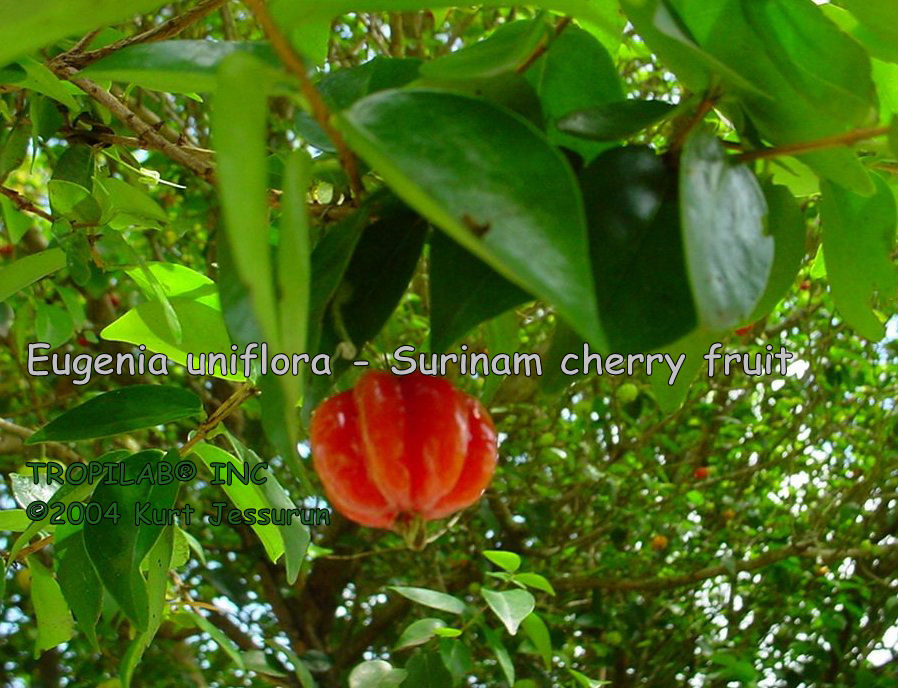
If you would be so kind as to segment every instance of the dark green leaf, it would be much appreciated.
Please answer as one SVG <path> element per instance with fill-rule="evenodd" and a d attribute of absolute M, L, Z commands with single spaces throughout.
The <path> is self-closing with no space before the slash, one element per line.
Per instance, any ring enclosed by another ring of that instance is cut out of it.
<path fill-rule="evenodd" d="M 485 102 L 445 92 L 421 90 L 386 91 L 360 100 L 339 118 L 341 128 L 354 149 L 385 178 L 397 194 L 501 274 L 539 296 L 547 299 L 588 338 L 599 345 L 605 344 L 593 298 L 592 280 L 586 254 L 586 227 L 572 172 L 563 157 L 524 121 Z"/>
<path fill-rule="evenodd" d="M 79 628 L 85 635 L 95 650 L 100 651 L 95 628 L 101 612 L 103 586 L 91 562 L 86 549 L 83 529 L 79 528 L 75 533 L 61 542 L 57 534 L 58 558 L 58 574 L 61 590 L 76 619 Z"/>
<path fill-rule="evenodd" d="M 406 679 L 401 685 L 410 688 L 452 688 L 452 678 L 438 654 L 431 651 L 418 650 L 414 653 L 405 666 L 408 675 Z"/>
<path fill-rule="evenodd" d="M 580 172 L 580 177 L 590 231 L 590 248 L 601 320 L 612 351 L 619 353 L 642 352 L 668 344 L 691 330 L 696 324 L 695 306 L 689 289 L 680 226 L 676 175 L 649 147 L 623 147 L 607 151 Z"/>
<path fill-rule="evenodd" d="M 501 314 L 510 308 L 531 299 L 527 292 L 505 278 L 486 263 L 440 231 L 432 235 L 430 242 L 430 282 L 431 351 L 442 352 L 480 323 Z"/>
<path fill-rule="evenodd" d="M 708 133 L 699 130 L 689 138 L 684 148 L 680 166 L 680 192 L 681 222 L 688 272 L 700 322 L 711 330 L 726 330 L 747 322 L 764 292 L 774 257 L 774 239 L 764 232 L 764 220 L 767 213 L 766 201 L 756 178 L 746 166 L 731 164 L 718 140 Z"/>
<path fill-rule="evenodd" d="M 559 119 L 556 125 L 560 131 L 577 137 L 599 141 L 613 141 L 628 138 L 667 117 L 675 107 L 671 104 L 657 100 L 634 100 L 615 101 L 570 112 Z"/>
<path fill-rule="evenodd" d="M 92 500 L 100 505 L 104 513 L 115 503 L 121 517 L 115 524 L 105 519 L 96 524 L 85 523 L 84 536 L 87 552 L 106 588 L 129 619 L 141 630 L 147 630 L 151 623 L 151 604 L 146 581 L 140 570 L 141 564 L 162 533 L 165 526 L 135 522 L 135 510 L 138 504 L 149 504 L 148 516 L 155 509 L 173 509 L 181 483 L 175 480 L 168 484 L 154 484 L 145 480 L 135 484 L 116 484 L 107 477 L 95 489 Z M 149 465 L 154 471 L 162 461 L 170 463 L 178 458 L 175 451 L 166 456 L 160 450 L 145 450 L 130 456 L 121 463 L 124 480 L 136 481 L 142 470 Z"/>
<path fill-rule="evenodd" d="M 13 127 L 0 146 L 0 183 L 2 183 L 10 173 L 18 168 L 24 161 L 27 154 L 27 150 L 31 135 L 31 127 L 28 122 L 22 121 Z"/>
<path fill-rule="evenodd" d="M 203 411 L 201 400 L 192 392 L 183 388 L 159 385 L 135 385 L 103 393 L 63 413 L 39 430 L 27 440 L 26 444 L 55 441 L 72 441 L 105 437 L 163 424 L 200 415 Z"/>
<path fill-rule="evenodd" d="M 64 308 L 39 302 L 35 307 L 35 335 L 38 341 L 48 343 L 51 349 L 56 349 L 70 339 L 74 333 L 74 327 L 71 316 Z"/>

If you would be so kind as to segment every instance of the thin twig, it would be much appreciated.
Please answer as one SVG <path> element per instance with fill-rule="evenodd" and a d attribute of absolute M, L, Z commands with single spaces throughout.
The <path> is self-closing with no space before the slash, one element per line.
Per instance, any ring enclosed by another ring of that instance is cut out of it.
<path fill-rule="evenodd" d="M 177 35 L 186 28 L 200 20 L 226 3 L 229 0 L 203 0 L 190 10 L 183 14 L 168 20 L 153 28 L 136 35 L 121 39 L 98 49 L 86 53 L 81 51 L 90 40 L 83 39 L 71 50 L 58 56 L 54 61 L 57 65 L 64 64 L 79 70 L 94 62 L 122 49 L 135 44 L 165 40 Z"/>
<path fill-rule="evenodd" d="M 313 116 L 334 144 L 339 158 L 348 178 L 353 199 L 356 204 L 361 198 L 363 191 L 357 163 L 354 155 L 345 142 L 342 136 L 330 122 L 330 112 L 320 93 L 310 79 L 303 61 L 286 36 L 273 20 L 264 0 L 244 0 L 262 27 L 277 54 L 288 70 L 297 77 L 302 92 L 309 104 Z"/>
<path fill-rule="evenodd" d="M 517 74 L 523 74 L 547 51 L 550 46 L 552 41 L 558 37 L 571 23 L 571 17 L 563 17 L 556 25 L 552 39 L 544 39 L 531 54 L 516 70 Z"/>
<path fill-rule="evenodd" d="M 794 143 L 776 147 L 766 148 L 746 152 L 736 157 L 740 162 L 747 162 L 760 159 L 766 159 L 790 155 L 797 155 L 815 151 L 838 147 L 848 146 L 863 140 L 888 135 L 891 130 L 890 126 L 859 129 L 844 133 L 809 141 Z"/>
<path fill-rule="evenodd" d="M 237 390 L 202 423 L 198 427 L 179 451 L 181 457 L 187 456 L 192 450 L 194 446 L 205 439 L 209 433 L 243 403 L 258 392 L 250 383 L 242 383 Z"/>
<path fill-rule="evenodd" d="M 27 212 L 38 216 L 50 222 L 53 222 L 53 217 L 51 214 L 37 206 L 34 203 L 18 192 L 5 186 L 0 186 L 0 193 L 10 199 L 20 211 Z"/>

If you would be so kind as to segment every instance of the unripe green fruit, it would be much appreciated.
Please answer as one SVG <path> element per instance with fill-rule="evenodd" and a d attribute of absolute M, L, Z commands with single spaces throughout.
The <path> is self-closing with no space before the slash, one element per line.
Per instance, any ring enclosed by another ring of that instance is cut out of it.
<path fill-rule="evenodd" d="M 634 383 L 625 383 L 618 388 L 616 395 L 618 401 L 622 404 L 628 404 L 635 401 L 639 394 L 639 389 Z"/>

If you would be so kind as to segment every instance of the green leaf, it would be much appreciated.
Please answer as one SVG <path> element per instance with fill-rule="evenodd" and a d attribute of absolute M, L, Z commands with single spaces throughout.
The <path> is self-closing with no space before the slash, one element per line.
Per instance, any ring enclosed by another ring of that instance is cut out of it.
<path fill-rule="evenodd" d="M 4 196 L 0 196 L 0 215 L 6 228 L 11 243 L 16 245 L 34 224 L 29 216 L 23 212 L 19 211 L 8 198 Z"/>
<path fill-rule="evenodd" d="M 71 316 L 64 308 L 44 303 L 37 303 L 35 307 L 35 334 L 37 341 L 48 343 L 51 349 L 55 349 L 68 341 L 74 335 L 74 327 Z"/>
<path fill-rule="evenodd" d="M 561 132 L 582 138 L 598 141 L 613 141 L 628 138 L 666 118 L 676 107 L 661 100 L 640 100 L 632 99 L 615 101 L 569 112 L 557 121 L 557 127 Z"/>
<path fill-rule="evenodd" d="M 521 622 L 535 609 L 535 600 L 532 594 L 524 590 L 495 591 L 484 588 L 480 592 L 487 603 L 511 635 L 515 635 Z"/>
<path fill-rule="evenodd" d="M 877 294 L 883 299 L 894 299 L 898 278 L 891 257 L 895 242 L 896 224 L 896 202 L 890 188 L 879 175 L 872 175 L 877 192 L 871 197 L 863 197 L 826 181 L 821 186 L 822 193 L 821 214 L 823 233 L 823 248 L 826 258 L 826 269 L 836 307 L 849 325 L 866 338 L 878 342 L 885 334 L 885 326 L 874 311 L 874 298 Z"/>
<path fill-rule="evenodd" d="M 392 650 L 396 651 L 424 644 L 436 635 L 436 630 L 442 628 L 446 627 L 446 623 L 440 619 L 434 618 L 425 618 L 416 621 L 409 625 L 403 632 Z"/>
<path fill-rule="evenodd" d="M 664 413 L 669 414 L 679 408 L 686 399 L 693 380 L 706 363 L 703 357 L 713 342 L 719 342 L 724 335 L 717 334 L 700 327 L 669 345 L 664 347 L 656 353 L 665 353 L 675 360 L 683 356 L 683 363 L 673 384 L 670 384 L 670 374 L 667 368 L 656 369 L 650 377 L 651 386 L 656 400 Z"/>
<path fill-rule="evenodd" d="M 102 194 L 109 216 L 105 218 L 106 223 L 114 229 L 127 229 L 132 227 L 147 228 L 160 228 L 168 223 L 168 217 L 164 210 L 147 194 L 138 188 L 120 179 L 110 177 L 102 178 L 98 177 L 94 183 L 98 194 Z"/>
<path fill-rule="evenodd" d="M 286 578 L 288 583 L 292 585 L 296 581 L 310 542 L 310 536 L 308 528 L 298 519 L 294 519 L 290 525 L 278 526 L 284 542 Z M 273 508 L 293 509 L 297 506 L 285 489 L 273 475 L 267 475 L 267 480 L 261 488 L 267 503 Z M 261 462 L 257 454 L 228 433 L 228 438 L 239 459 L 252 467 Z"/>
<path fill-rule="evenodd" d="M 473 660 L 471 651 L 467 645 L 459 640 L 448 638 L 441 638 L 439 642 L 439 650 L 443 663 L 452 676 L 455 685 L 460 684 L 473 670 Z"/>
<path fill-rule="evenodd" d="M 400 197 L 511 281 L 548 300 L 589 339 L 601 347 L 605 344 L 595 307 L 590 269 L 586 257 L 586 231 L 581 202 L 572 172 L 561 154 L 525 121 L 483 101 L 437 90 L 386 91 L 363 98 L 337 118 L 340 128 L 355 151 L 377 170 Z M 476 187 L 468 181 L 477 178 Z"/>
<path fill-rule="evenodd" d="M 205 617 L 191 610 L 187 612 L 195 622 L 197 626 L 211 637 L 228 656 L 233 662 L 238 669 L 245 669 L 243 658 L 236 644 L 223 632 Z"/>
<path fill-rule="evenodd" d="M 172 456 L 152 449 L 139 452 L 122 461 L 123 478 L 133 484 L 114 483 L 106 476 L 95 489 L 92 500 L 100 505 L 104 513 L 114 504 L 118 510 L 120 518 L 117 523 L 104 519 L 95 524 L 89 523 L 84 524 L 84 539 L 88 554 L 105 587 L 127 617 L 143 632 L 154 623 L 151 613 L 152 606 L 146 581 L 140 570 L 141 564 L 166 527 L 153 524 L 135 523 L 137 504 L 149 504 L 151 509 L 173 509 L 181 483 L 175 480 L 168 484 L 154 484 L 145 480 L 136 482 L 142 471 L 148 467 L 155 471 L 162 462 L 172 463 Z M 165 561 L 166 571 L 170 557 Z"/>
<path fill-rule="evenodd" d="M 59 179 L 52 179 L 48 184 L 48 192 L 50 203 L 54 216 L 61 216 L 74 222 L 92 224 L 97 224 L 101 217 L 101 209 L 96 200 L 87 189 L 75 183 Z"/>
<path fill-rule="evenodd" d="M 411 688 L 452 688 L 452 678 L 438 654 L 431 651 L 417 650 L 407 663 L 405 669 L 409 673 L 402 685 Z"/>
<path fill-rule="evenodd" d="M 66 106 L 73 113 L 77 113 L 81 109 L 72 94 L 74 92 L 80 93 L 79 89 L 73 85 L 61 80 L 43 64 L 32 58 L 26 57 L 18 61 L 26 73 L 26 78 L 17 83 L 22 87 L 35 91 L 51 98 Z"/>
<path fill-rule="evenodd" d="M 24 509 L 5 509 L 0 511 L 0 531 L 21 532 L 27 529 L 32 522 L 26 513 Z"/>
<path fill-rule="evenodd" d="M 772 310 L 787 293 L 792 286 L 805 256 L 806 231 L 804 218 L 799 205 L 787 188 L 767 183 L 763 188 L 768 208 L 767 227 L 775 242 L 774 258 L 766 288 L 748 321 L 755 322 Z"/>
<path fill-rule="evenodd" d="M 695 306 L 689 288 L 680 226 L 676 176 L 650 147 L 618 147 L 605 152 L 580 172 L 581 189 L 585 200 L 590 233 L 590 249 L 601 319 L 612 351 L 619 353 L 643 352 L 670 343 L 691 330 L 696 324 Z"/>
<path fill-rule="evenodd" d="M 218 67 L 233 54 L 243 54 L 251 57 L 257 64 L 256 69 L 265 69 L 272 77 L 280 65 L 268 42 L 190 40 L 167 40 L 162 41 L 132 45 L 117 51 L 90 65 L 80 72 L 79 76 L 95 80 L 125 82 L 156 91 L 185 94 L 215 92 L 219 86 L 217 75 Z"/>
<path fill-rule="evenodd" d="M 455 614 L 461 614 L 466 610 L 466 605 L 460 600 L 448 594 L 428 589 L 416 587 L 394 586 L 388 587 L 406 598 L 423 605 L 440 610 Z"/>
<path fill-rule="evenodd" d="M 155 291 L 151 282 L 151 278 L 161 285 L 166 295 L 170 298 L 179 297 L 203 304 L 220 311 L 220 303 L 217 287 L 211 279 L 193 269 L 177 263 L 157 262 L 147 262 L 144 266 L 151 276 L 148 276 L 142 267 L 128 269 L 126 272 L 148 296 L 152 297 Z"/>
<path fill-rule="evenodd" d="M 219 485 L 235 507 L 241 510 L 267 508 L 269 507 L 261 487 L 252 483 L 244 485 L 237 480 L 229 484 Z M 279 530 L 279 526 L 270 523 L 262 525 L 257 522 L 251 526 L 261 541 L 270 560 L 275 563 L 284 552 L 284 541 Z M 193 450 L 212 471 L 211 463 L 230 464 L 242 471 L 243 465 L 237 458 L 224 450 L 212 445 L 203 442 L 196 445 Z"/>
<path fill-rule="evenodd" d="M 15 170 L 24 162 L 31 136 L 31 128 L 29 122 L 23 121 L 15 125 L 0 146 L 0 182 L 3 182 L 10 173 Z"/>
<path fill-rule="evenodd" d="M 495 655 L 509 687 L 513 686 L 515 682 L 515 671 L 513 663 L 507 650 L 501 641 L 499 633 L 483 624 L 481 626 L 487 646 L 490 647 Z"/>
<path fill-rule="evenodd" d="M 593 142 L 571 136 L 557 128 L 556 121 L 571 112 L 622 100 L 625 96 L 617 69 L 612 58 L 602 44 L 590 32 L 575 26 L 570 26 L 552 41 L 548 51 L 526 74 L 527 78 L 537 91 L 548 125 L 547 130 L 549 140 L 554 144 L 577 152 L 587 163 L 607 148 L 607 144 Z"/>
<path fill-rule="evenodd" d="M 357 665 L 350 673 L 348 680 L 349 688 L 394 688 L 402 684 L 408 673 L 403 669 L 397 669 L 384 660 L 370 660 Z"/>
<path fill-rule="evenodd" d="M 881 59 L 888 59 L 894 62 L 898 62 L 898 28 L 895 21 L 895 6 L 888 0 L 840 0 L 840 4 L 850 11 L 859 21 L 861 30 L 853 34 L 871 48 L 871 52 L 876 48 L 884 52 Z M 876 42 L 870 40 L 871 36 Z"/>
<path fill-rule="evenodd" d="M 75 35 L 82 35 L 98 27 L 131 19 L 134 15 L 144 13 L 166 4 L 159 0 L 46 0 L 38 6 L 30 6 L 11 0 L 0 0 L 0 16 L 5 17 L 0 29 L 0 65 L 5 64 L 20 56 L 65 37 Z"/>
<path fill-rule="evenodd" d="M 568 669 L 568 673 L 576 680 L 578 684 L 584 688 L 599 688 L 602 686 L 610 684 L 610 681 L 597 680 L 591 679 L 582 673 L 572 669 Z"/>
<path fill-rule="evenodd" d="M 39 657 L 43 652 L 69 640 L 73 635 L 74 621 L 60 589 L 51 571 L 40 562 L 37 556 L 31 555 L 27 560 L 31 575 L 31 597 L 35 612 L 37 627 L 37 638 L 35 644 L 34 658 Z"/>
<path fill-rule="evenodd" d="M 420 75 L 425 78 L 463 80 L 492 77 L 515 71 L 531 56 L 541 42 L 548 39 L 549 27 L 542 17 L 536 19 L 516 21 L 501 25 L 485 39 L 425 63 L 420 67 Z"/>
<path fill-rule="evenodd" d="M 168 583 L 169 565 L 172 556 L 175 526 L 166 526 L 147 556 L 147 594 L 149 602 L 148 628 L 136 638 L 129 647 L 122 660 L 119 673 L 123 688 L 129 688 L 135 669 L 143 654 L 154 638 L 163 619 L 166 599 L 165 595 Z"/>
<path fill-rule="evenodd" d="M 681 221 L 688 273 L 700 323 L 711 330 L 726 330 L 747 322 L 765 290 L 774 257 L 774 239 L 765 233 L 764 219 L 767 214 L 766 201 L 756 178 L 746 166 L 733 164 L 728 160 L 720 142 L 708 133 L 699 130 L 689 138 L 685 144 L 680 165 L 680 189 Z"/>
<path fill-rule="evenodd" d="M 526 572 L 516 574 L 512 577 L 512 581 L 526 586 L 532 588 L 540 590 L 554 596 L 555 592 L 550 582 L 544 576 L 534 573 Z"/>
<path fill-rule="evenodd" d="M 487 550 L 482 552 L 483 556 L 496 565 L 508 572 L 513 573 L 519 568 L 522 562 L 521 557 L 515 553 L 511 552 L 496 550 Z"/>
<path fill-rule="evenodd" d="M 534 647 L 542 658 L 546 670 L 550 670 L 552 662 L 552 650 L 550 634 L 545 624 L 541 618 L 536 612 L 532 612 L 522 621 L 521 626 Z"/>
<path fill-rule="evenodd" d="M 79 628 L 85 635 L 93 648 L 99 653 L 99 646 L 96 633 L 96 626 L 101 612 L 103 588 L 99 577 L 94 569 L 87 552 L 83 529 L 79 528 L 75 534 L 60 542 L 57 534 L 58 576 L 62 593 L 75 617 Z"/>
<path fill-rule="evenodd" d="M 431 348 L 432 352 L 442 352 L 480 323 L 490 319 L 521 303 L 532 299 L 527 292 L 508 280 L 479 258 L 473 255 L 459 244 L 441 232 L 432 234 L 430 242 L 430 290 Z M 489 294 L 490 298 L 484 299 L 483 294 Z"/>
<path fill-rule="evenodd" d="M 61 414 L 26 440 L 26 444 L 56 441 L 73 441 L 107 437 L 201 415 L 203 411 L 201 400 L 192 392 L 180 387 L 157 385 L 134 385 L 103 393 Z"/>
<path fill-rule="evenodd" d="M 131 309 L 101 331 L 100 336 L 105 340 L 126 342 L 136 345 L 145 345 L 147 350 L 164 355 L 175 363 L 186 365 L 188 354 L 193 354 L 194 365 L 199 365 L 198 355 L 214 353 L 232 354 L 231 343 L 221 311 L 207 303 L 213 300 L 207 290 L 201 298 L 171 298 L 169 301 L 179 321 L 188 325 L 183 328 L 181 342 L 176 341 L 167 320 L 163 304 L 158 301 L 150 301 Z M 220 366 L 216 365 L 214 369 L 214 377 L 238 381 L 246 379 L 241 375 L 221 374 Z"/>
<path fill-rule="evenodd" d="M 0 302 L 5 301 L 22 289 L 64 267 L 66 263 L 65 253 L 60 248 L 52 248 L 23 257 L 0 269 Z"/>

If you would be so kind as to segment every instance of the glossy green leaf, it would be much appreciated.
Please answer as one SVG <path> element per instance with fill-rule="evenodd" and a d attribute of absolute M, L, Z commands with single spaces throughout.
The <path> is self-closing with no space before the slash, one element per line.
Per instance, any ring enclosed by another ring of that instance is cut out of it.
<path fill-rule="evenodd" d="M 51 207 L 55 216 L 61 216 L 74 222 L 92 224 L 97 224 L 101 217 L 101 209 L 96 200 L 87 189 L 75 183 L 64 180 L 54 179 L 48 183 L 48 189 Z"/>
<path fill-rule="evenodd" d="M 485 550 L 482 554 L 487 559 L 509 573 L 513 573 L 519 569 L 522 562 L 521 557 L 515 553 L 511 552 L 496 550 Z"/>
<path fill-rule="evenodd" d="M 690 331 L 696 324 L 696 312 L 688 281 L 680 225 L 676 173 L 649 147 L 625 147 L 608 150 L 579 173 L 590 232 L 590 249 L 600 314 L 611 350 L 618 353 L 644 352 L 671 342 Z"/>
<path fill-rule="evenodd" d="M 235 507 L 241 510 L 252 509 L 268 508 L 268 503 L 260 486 L 254 484 L 244 485 L 237 481 L 233 481 L 231 485 L 225 484 L 219 486 L 224 492 Z M 284 541 L 279 531 L 279 527 L 271 523 L 262 525 L 257 522 L 251 526 L 257 535 L 271 561 L 275 563 L 284 552 Z M 212 471 L 211 463 L 230 464 L 241 471 L 244 465 L 228 452 L 213 445 L 205 443 L 199 443 L 194 447 L 194 451 Z"/>
<path fill-rule="evenodd" d="M 403 683 L 408 674 L 404 669 L 397 669 L 384 660 L 369 660 L 356 665 L 350 673 L 348 680 L 349 688 L 395 688 Z"/>
<path fill-rule="evenodd" d="M 79 528 L 75 533 L 61 542 L 57 534 L 58 557 L 58 568 L 57 572 L 62 593 L 77 622 L 79 630 L 85 634 L 95 651 L 99 651 L 96 629 L 101 610 L 103 589 L 102 583 L 91 562 L 86 549 L 83 529 Z"/>
<path fill-rule="evenodd" d="M 85 523 L 84 536 L 87 552 L 105 587 L 128 618 L 141 630 L 146 630 L 151 623 L 151 604 L 146 581 L 139 567 L 164 530 L 165 526 L 135 522 L 135 510 L 138 504 L 150 504 L 150 510 L 174 508 L 181 482 L 174 480 L 168 484 L 154 484 L 145 480 L 135 484 L 115 484 L 105 477 L 94 491 L 92 501 L 100 504 L 104 512 L 113 504 L 117 505 L 121 519 L 115 524 L 105 519 L 96 524 Z M 171 463 L 177 456 L 164 455 L 162 451 L 149 449 L 139 452 L 122 461 L 124 480 L 136 481 L 142 470 L 149 466 L 153 471 L 163 461 Z"/>
<path fill-rule="evenodd" d="M 183 330 L 181 341 L 176 341 L 169 327 L 162 304 L 157 301 L 146 302 L 130 310 L 101 331 L 100 336 L 106 340 L 127 342 L 137 345 L 145 345 L 148 351 L 163 354 L 173 362 L 186 365 L 188 353 L 193 353 L 195 365 L 199 363 L 198 358 L 200 354 L 218 353 L 231 354 L 231 343 L 221 311 L 203 300 L 211 295 L 207 293 L 197 300 L 193 298 L 171 298 L 170 303 L 180 322 L 189 324 Z M 220 367 L 215 365 L 214 376 L 234 380 L 246 379 L 241 375 L 221 374 Z"/>
<path fill-rule="evenodd" d="M 227 58 L 236 53 L 245 54 L 257 60 L 259 68 L 267 67 L 273 75 L 279 64 L 270 45 L 265 42 L 189 40 L 168 40 L 132 45 L 117 51 L 86 67 L 79 75 L 93 80 L 126 82 L 152 90 L 175 93 L 201 93 L 214 92 L 218 89 L 217 69 Z"/>
<path fill-rule="evenodd" d="M 884 58 L 898 63 L 898 25 L 895 20 L 895 5 L 889 0 L 840 0 L 839 4 L 843 6 L 855 16 L 860 24 L 859 30 L 853 33 L 860 40 Z"/>
<path fill-rule="evenodd" d="M 443 620 L 435 618 L 425 618 L 413 622 L 403 631 L 393 649 L 395 651 L 409 648 L 424 644 L 434 637 L 437 629 L 445 628 L 447 624 Z"/>
<path fill-rule="evenodd" d="M 27 214 L 18 210 L 9 199 L 4 196 L 0 196 L 0 217 L 2 219 L 11 243 L 16 244 L 20 241 L 27 231 L 35 224 Z"/>
<path fill-rule="evenodd" d="M 775 246 L 774 258 L 766 288 L 748 322 L 754 322 L 770 312 L 787 293 L 793 284 L 805 255 L 806 232 L 804 218 L 799 205 L 788 189 L 782 186 L 768 184 L 763 187 L 768 208 L 767 229 L 774 238 Z"/>
<path fill-rule="evenodd" d="M 146 262 L 145 267 L 161 286 L 169 298 L 180 297 L 206 305 L 216 310 L 220 310 L 220 302 L 216 285 L 211 279 L 196 271 L 178 263 L 156 262 Z M 148 296 L 152 296 L 154 290 L 148 277 L 141 268 L 132 268 L 125 271 Z"/>
<path fill-rule="evenodd" d="M 543 575 L 527 572 L 515 574 L 512 579 L 513 582 L 524 585 L 531 588 L 540 590 L 554 596 L 556 594 L 550 582 Z"/>
<path fill-rule="evenodd" d="M 521 627 L 543 660 L 544 667 L 548 670 L 551 668 L 552 660 L 552 648 L 550 635 L 545 623 L 542 619 L 536 612 L 532 612 L 521 622 Z"/>
<path fill-rule="evenodd" d="M 390 589 L 398 593 L 404 597 L 422 605 L 455 614 L 461 614 L 465 611 L 466 606 L 461 600 L 448 594 L 437 591 L 424 588 L 400 586 L 390 586 Z"/>
<path fill-rule="evenodd" d="M 479 258 L 472 254 L 442 232 L 432 234 L 430 242 L 430 281 L 431 351 L 442 352 L 480 323 L 499 315 L 514 306 L 532 299 L 527 292 L 508 280 Z"/>
<path fill-rule="evenodd" d="M 551 142 L 577 152 L 587 163 L 609 145 L 573 137 L 557 128 L 556 121 L 571 112 L 622 100 L 625 96 L 616 66 L 604 46 L 590 32 L 575 26 L 570 26 L 553 40 L 547 53 L 528 71 L 526 76 L 537 92 L 548 123 L 548 137 Z"/>
<path fill-rule="evenodd" d="M 133 16 L 156 8 L 166 3 L 159 0 L 47 0 L 36 7 L 23 4 L 14 0 L 1 0 L 0 5 L 0 16 L 5 17 L 0 29 L 0 64 L 5 64 L 16 58 L 67 36 L 82 35 L 95 28 L 129 19 Z"/>
<path fill-rule="evenodd" d="M 510 688 L 515 684 L 515 672 L 514 665 L 508 652 L 501 640 L 498 632 L 490 628 L 484 624 L 480 624 L 483 632 L 486 643 L 494 653 L 509 687 Z"/>
<path fill-rule="evenodd" d="M 42 564 L 37 556 L 31 555 L 27 560 L 31 576 L 31 597 L 37 624 L 37 638 L 35 644 L 34 658 L 38 657 L 45 651 L 71 639 L 74 625 L 73 619 L 59 586 L 51 571 Z"/>
<path fill-rule="evenodd" d="M 422 64 L 420 71 L 421 76 L 428 78 L 465 80 L 479 78 L 487 78 L 514 71 L 523 65 L 534 52 L 539 44 L 548 39 L 550 28 L 541 17 L 536 19 L 515 21 L 502 25 L 483 40 Z"/>
<path fill-rule="evenodd" d="M 876 192 L 872 197 L 863 197 L 828 182 L 822 184 L 821 214 L 823 231 L 823 248 L 826 258 L 826 269 L 836 307 L 848 323 L 864 337 L 878 342 L 885 334 L 884 324 L 873 310 L 876 296 L 885 300 L 894 298 L 898 287 L 898 274 L 891 258 L 894 249 L 896 229 L 896 200 L 889 187 L 881 177 L 875 174 Z"/>
<path fill-rule="evenodd" d="M 495 591 L 484 588 L 481 593 L 487 603 L 511 635 L 515 635 L 521 622 L 535 609 L 535 600 L 532 594 L 524 590 Z"/>
<path fill-rule="evenodd" d="M 707 132 L 699 131 L 691 136 L 684 147 L 680 167 L 680 190 L 681 223 L 688 273 L 700 323 L 709 329 L 724 330 L 744 324 L 750 317 L 765 290 L 774 256 L 774 239 L 765 232 L 766 201 L 756 178 L 748 168 L 729 162 L 720 142 Z"/>
<path fill-rule="evenodd" d="M 465 642 L 460 640 L 449 638 L 441 638 L 439 642 L 439 650 L 442 661 L 452 676 L 455 685 L 460 684 L 473 670 L 473 660 L 471 650 Z"/>
<path fill-rule="evenodd" d="M 520 119 L 485 102 L 445 92 L 422 90 L 387 91 L 364 98 L 337 119 L 351 146 L 380 173 L 399 196 L 506 277 L 539 297 L 546 298 L 592 342 L 605 344 L 594 303 L 591 273 L 586 256 L 586 232 L 582 206 L 572 173 L 565 160 L 538 132 Z M 480 181 L 475 187 L 467 181 L 475 177 Z M 533 188 L 541 188 L 541 195 L 533 195 Z M 539 263 L 532 260 L 533 255 L 541 255 Z"/>
<path fill-rule="evenodd" d="M 110 436 L 198 416 L 203 412 L 202 403 L 196 395 L 187 389 L 163 385 L 134 385 L 103 393 L 59 415 L 26 440 L 26 444 L 55 441 L 76 441 Z"/>
<path fill-rule="evenodd" d="M 632 99 L 615 101 L 569 112 L 557 121 L 557 127 L 561 132 L 582 138 L 600 141 L 614 141 L 628 138 L 666 118 L 675 107 L 671 104 L 658 100 L 641 100 Z"/>
<path fill-rule="evenodd" d="M 0 269 L 0 302 L 5 301 L 22 289 L 64 267 L 66 263 L 65 253 L 60 248 L 53 248 L 23 257 Z"/>

